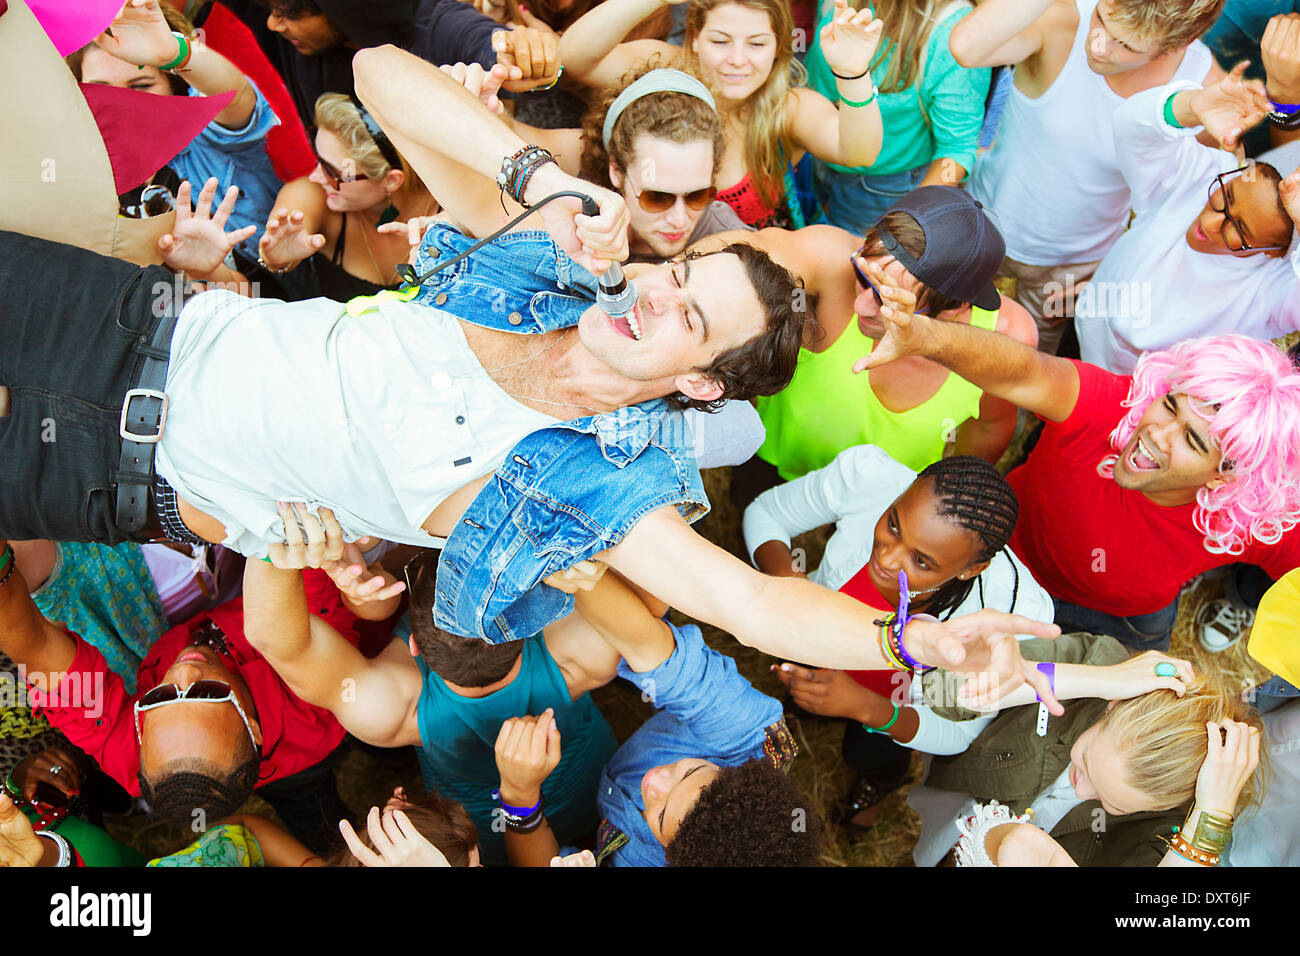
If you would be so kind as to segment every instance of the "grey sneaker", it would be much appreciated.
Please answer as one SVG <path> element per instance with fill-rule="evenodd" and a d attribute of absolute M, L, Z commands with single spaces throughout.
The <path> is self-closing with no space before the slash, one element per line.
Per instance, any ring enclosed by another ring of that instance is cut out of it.
<path fill-rule="evenodd" d="M 1244 633 L 1253 623 L 1255 615 L 1254 610 L 1237 607 L 1227 600 L 1222 598 L 1210 602 L 1203 606 L 1197 615 L 1196 624 L 1199 643 L 1209 653 L 1219 653 L 1228 649 L 1238 642 Z"/>

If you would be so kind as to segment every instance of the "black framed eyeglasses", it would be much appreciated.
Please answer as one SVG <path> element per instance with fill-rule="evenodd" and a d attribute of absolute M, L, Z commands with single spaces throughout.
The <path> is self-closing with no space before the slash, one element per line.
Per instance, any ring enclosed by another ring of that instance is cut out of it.
<path fill-rule="evenodd" d="M 1244 238 L 1245 231 L 1240 221 L 1232 214 L 1225 180 L 1252 168 L 1253 164 L 1248 163 L 1234 170 L 1216 175 L 1208 188 L 1209 207 L 1215 212 L 1222 213 L 1224 217 L 1220 227 L 1221 238 L 1228 251 L 1236 253 L 1282 250 L 1290 246 L 1251 246 Z"/>

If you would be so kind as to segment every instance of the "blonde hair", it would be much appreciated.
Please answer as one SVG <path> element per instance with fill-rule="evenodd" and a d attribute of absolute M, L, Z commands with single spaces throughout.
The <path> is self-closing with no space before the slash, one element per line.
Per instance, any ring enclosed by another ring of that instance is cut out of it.
<path fill-rule="evenodd" d="M 694 41 L 703 30 L 708 14 L 717 7 L 732 4 L 764 12 L 769 16 L 776 42 L 776 54 L 771 72 L 762 87 L 752 95 L 745 105 L 747 116 L 744 150 L 745 163 L 756 192 L 767 205 L 777 207 L 784 195 L 784 179 L 793 145 L 787 133 L 787 101 L 790 88 L 804 84 L 806 76 L 802 66 L 794 59 L 793 42 L 794 25 L 789 0 L 691 0 L 687 11 L 685 33 L 682 50 L 686 69 L 703 80 L 699 59 L 693 48 Z"/>
<path fill-rule="evenodd" d="M 1197 778 L 1207 753 L 1207 722 L 1240 721 L 1264 732 L 1262 721 L 1254 708 L 1205 676 L 1194 681 L 1180 699 L 1172 690 L 1159 690 L 1117 703 L 1094 725 L 1098 733 L 1107 733 L 1128 764 L 1128 785 L 1148 795 L 1162 809 L 1172 809 L 1189 802 L 1195 795 Z M 1267 770 L 1267 753 L 1261 742 L 1261 764 L 1241 791 L 1235 814 L 1248 807 L 1257 806 L 1263 795 L 1263 783 Z"/>
<path fill-rule="evenodd" d="M 1207 32 L 1221 14 L 1225 0 L 1113 0 L 1110 13 L 1112 21 L 1132 31 L 1135 36 L 1161 44 L 1161 54 L 1187 45 Z"/>
<path fill-rule="evenodd" d="M 356 106 L 347 95 L 336 93 L 321 94 L 316 102 L 314 120 L 316 126 L 329 132 L 339 139 L 348 155 L 354 162 L 357 173 L 373 180 L 380 180 L 393 168 L 369 132 Z M 400 171 L 407 176 L 402 190 L 410 191 L 423 187 L 422 182 L 399 151 Z"/>

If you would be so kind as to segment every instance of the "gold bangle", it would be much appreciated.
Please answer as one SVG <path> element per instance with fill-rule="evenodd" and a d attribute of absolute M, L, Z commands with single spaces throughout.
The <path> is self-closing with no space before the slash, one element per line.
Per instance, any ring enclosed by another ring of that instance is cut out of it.
<path fill-rule="evenodd" d="M 1198 851 L 1220 856 L 1230 843 L 1234 819 L 1229 815 L 1222 814 L 1217 811 L 1201 810 L 1193 830 L 1191 814 L 1184 823 L 1180 835 L 1192 834 L 1187 842 Z"/>

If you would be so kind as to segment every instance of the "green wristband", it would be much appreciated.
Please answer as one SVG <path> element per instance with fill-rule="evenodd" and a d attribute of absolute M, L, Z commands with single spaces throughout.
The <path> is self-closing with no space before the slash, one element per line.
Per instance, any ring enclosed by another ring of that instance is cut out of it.
<path fill-rule="evenodd" d="M 873 88 L 872 94 L 865 100 L 858 102 L 851 101 L 845 98 L 841 95 L 838 100 L 845 105 L 852 108 L 860 108 L 870 105 L 876 99 L 878 91 Z"/>
<path fill-rule="evenodd" d="M 175 59 L 166 64 L 159 67 L 159 69 L 165 72 L 173 69 L 182 64 L 189 58 L 191 51 L 189 42 L 183 33 L 173 32 L 172 35 L 177 39 L 179 46 L 178 54 Z"/>
<path fill-rule="evenodd" d="M 14 553 L 11 545 L 6 545 L 5 550 L 0 555 L 0 573 L 4 572 L 13 558 Z"/>
<path fill-rule="evenodd" d="M 1176 91 L 1167 98 L 1164 105 L 1164 118 L 1167 123 L 1174 128 L 1181 129 L 1185 128 L 1182 124 L 1177 121 L 1173 108 L 1173 101 L 1180 91 Z"/>
<path fill-rule="evenodd" d="M 866 732 L 874 734 L 886 734 L 899 718 L 901 711 L 900 707 L 897 703 L 893 703 L 894 713 L 888 722 L 883 726 L 876 728 L 870 726 L 864 723 L 861 725 Z"/>

